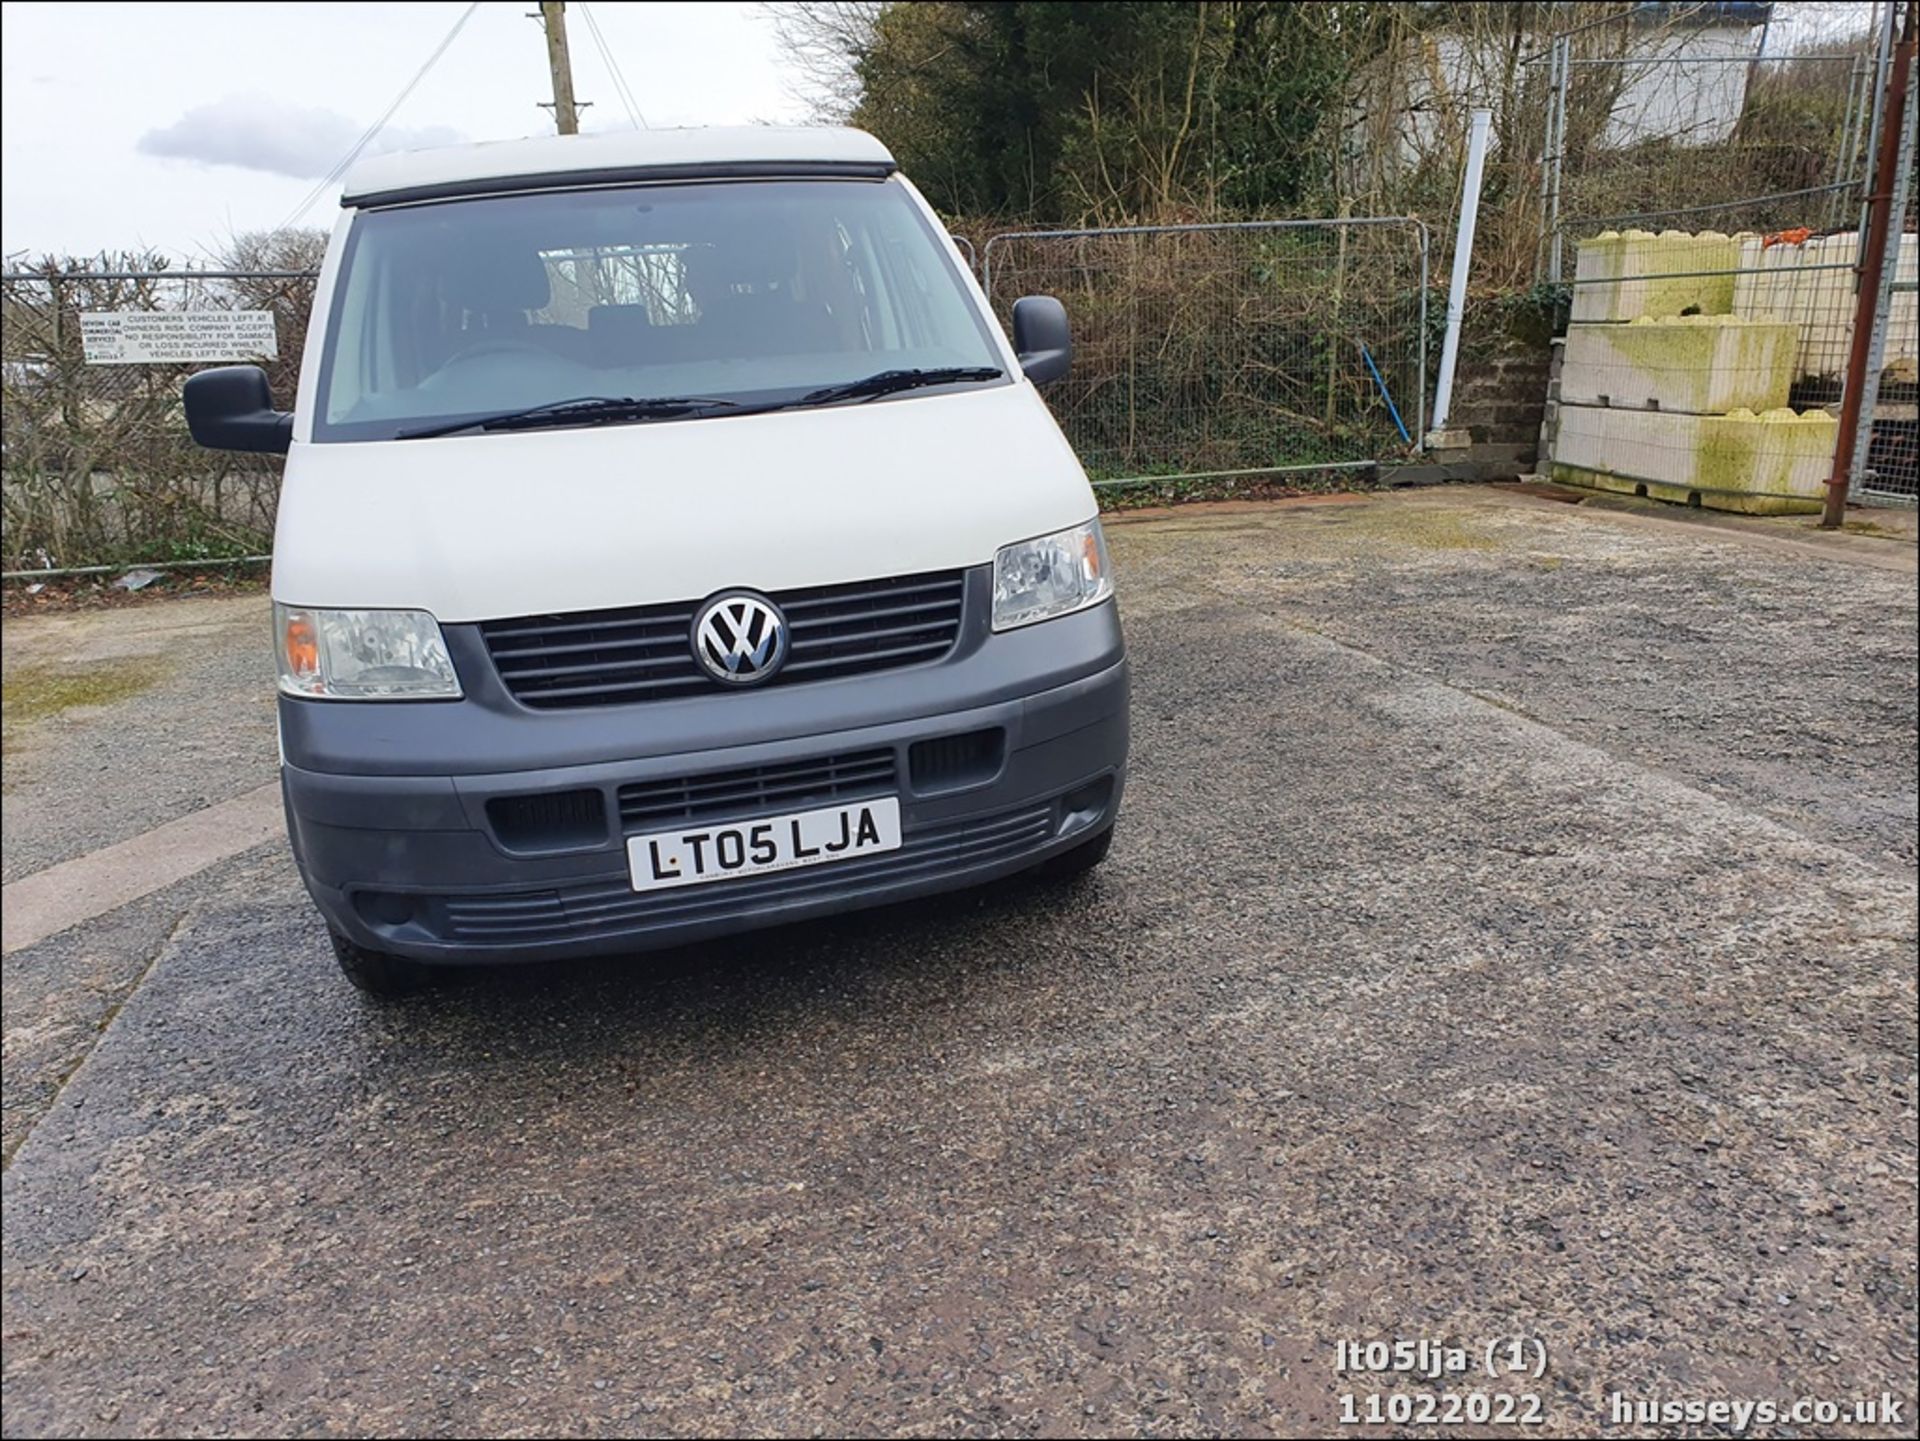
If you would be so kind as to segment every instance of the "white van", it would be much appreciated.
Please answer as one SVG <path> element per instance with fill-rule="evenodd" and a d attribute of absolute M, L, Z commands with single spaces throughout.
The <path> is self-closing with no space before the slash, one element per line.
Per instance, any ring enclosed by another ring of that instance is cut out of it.
<path fill-rule="evenodd" d="M 1035 388 L 1068 367 L 1066 316 L 1051 297 L 1017 302 L 1011 345 L 934 213 L 874 138 L 853 130 L 754 127 L 540 139 L 382 156 L 351 173 L 316 295 L 294 411 L 277 412 L 257 367 L 197 373 L 184 394 L 192 434 L 204 446 L 287 453 L 272 570 L 283 788 L 293 851 L 349 980 L 379 995 L 412 989 L 439 963 L 627 952 L 978 884 L 1033 867 L 1077 873 L 1105 856 L 1123 789 L 1129 679 L 1105 546 L 1088 480 Z"/>

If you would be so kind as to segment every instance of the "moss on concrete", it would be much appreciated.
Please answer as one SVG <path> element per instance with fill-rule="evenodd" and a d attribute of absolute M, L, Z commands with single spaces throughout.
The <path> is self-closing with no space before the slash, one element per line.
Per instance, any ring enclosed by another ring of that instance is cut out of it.
<path fill-rule="evenodd" d="M 1731 316 L 1700 315 L 1637 319 L 1627 325 L 1607 327 L 1600 338 L 1623 361 L 1658 381 L 1660 409 L 1706 413 L 1742 408 L 1762 410 L 1787 404 L 1793 376 L 1797 333 L 1791 326 L 1750 322 Z M 1649 397 L 1630 395 L 1624 398 L 1630 403 Z"/>
<path fill-rule="evenodd" d="M 1699 489 L 1728 493 L 1750 492 L 1756 489 L 1757 441 L 1757 428 L 1748 416 L 1746 424 L 1718 423 L 1714 419 L 1700 422 L 1694 478 Z"/>
<path fill-rule="evenodd" d="M 1697 506 L 1737 513 L 1760 515 L 1809 514 L 1820 512 L 1822 502 L 1817 499 L 1746 491 L 1728 491 L 1652 481 L 1555 462 L 1550 475 L 1557 482 L 1580 488 L 1639 496 L 1676 505 Z"/>
<path fill-rule="evenodd" d="M 1847 520 L 1842 522 L 1840 529 L 1846 532 L 1879 538 L 1911 542 L 1912 536 L 1908 533 L 1899 529 L 1865 520 Z"/>
<path fill-rule="evenodd" d="M 1615 329 L 1605 337 L 1621 358 L 1649 373 L 1659 375 L 1664 393 L 1658 396 L 1662 409 L 1693 411 L 1705 410 L 1718 336 L 1704 327 L 1665 324 L 1644 318 Z"/>
<path fill-rule="evenodd" d="M 1739 249 L 1735 238 L 1711 230 L 1694 234 L 1673 230 L 1656 235 L 1643 230 L 1607 231 L 1580 241 L 1576 273 L 1588 295 L 1575 294 L 1575 320 L 1629 320 L 1638 315 L 1729 314 L 1732 309 Z"/>

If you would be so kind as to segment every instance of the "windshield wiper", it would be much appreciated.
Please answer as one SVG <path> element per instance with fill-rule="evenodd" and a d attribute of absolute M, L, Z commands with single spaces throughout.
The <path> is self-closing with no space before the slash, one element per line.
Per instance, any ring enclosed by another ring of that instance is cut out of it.
<path fill-rule="evenodd" d="M 397 432 L 396 439 L 432 438 L 468 430 L 508 430 L 583 423 L 615 422 L 673 418 L 713 409 L 734 408 L 738 402 L 716 397 L 585 397 L 577 399 L 548 403 L 497 414 Z"/>
<path fill-rule="evenodd" d="M 1001 378 L 1004 372 L 994 367 L 943 367 L 945 368 L 890 369 L 853 381 L 816 390 L 805 395 L 797 404 L 819 404 L 876 397 L 913 389 L 952 383 L 988 381 Z"/>
<path fill-rule="evenodd" d="M 923 387 L 1000 379 L 1005 372 L 993 367 L 890 369 L 850 382 L 814 390 L 794 400 L 748 406 L 720 397 L 586 397 L 398 432 L 396 439 L 432 438 L 470 430 L 496 431 L 576 424 L 612 423 L 674 418 L 721 409 L 750 414 L 813 405 L 867 399 Z"/>

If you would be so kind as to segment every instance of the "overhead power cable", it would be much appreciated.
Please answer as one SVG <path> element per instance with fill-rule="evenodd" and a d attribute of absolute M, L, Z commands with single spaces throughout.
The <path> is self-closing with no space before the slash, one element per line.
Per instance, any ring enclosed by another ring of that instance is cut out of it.
<path fill-rule="evenodd" d="M 579 7 L 593 42 L 602 59 L 619 98 L 636 129 L 649 128 L 630 87 L 586 0 L 581 0 Z"/>
<path fill-rule="evenodd" d="M 379 118 L 363 133 L 340 159 L 314 186 L 300 204 L 276 229 L 283 230 L 297 223 L 320 197 L 343 177 L 349 167 L 385 126 L 447 50 L 478 8 L 480 0 L 473 0 Z"/>

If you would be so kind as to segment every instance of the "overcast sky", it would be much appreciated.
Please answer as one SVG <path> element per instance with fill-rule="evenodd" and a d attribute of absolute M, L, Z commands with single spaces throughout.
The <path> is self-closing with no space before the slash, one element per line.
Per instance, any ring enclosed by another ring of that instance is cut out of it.
<path fill-rule="evenodd" d="M 44 3 L 0 3 L 0 246 L 9 255 L 153 248 L 182 258 L 213 255 L 233 233 L 272 228 L 289 218 L 328 170 L 395 98 L 466 8 L 464 0 L 418 0 L 414 3 Z M 751 3 L 578 3 L 567 7 L 577 93 L 593 103 L 582 121 L 589 130 L 630 124 L 585 19 L 592 13 L 651 126 L 800 120 L 804 107 L 792 96 L 764 12 Z M 526 17 L 533 0 L 484 0 L 372 149 L 549 133 L 549 85 L 541 27 Z M 1864 7 L 1827 0 L 1802 0 L 1777 7 L 1771 53 L 1865 21 Z M 306 224 L 331 225 L 338 189 L 330 186 L 306 211 Z"/>
<path fill-rule="evenodd" d="M 228 235 L 280 224 L 396 96 L 466 8 L 464 0 L 411 3 L 119 4 L 6 3 L 0 15 L 0 249 L 81 254 L 149 246 L 180 257 L 217 252 Z M 802 109 L 786 88 L 769 23 L 755 4 L 598 2 L 588 6 L 648 121 L 653 127 L 797 120 Z M 529 0 L 485 0 L 372 148 L 550 134 L 550 113 L 535 104 L 551 97 L 544 43 Z M 584 128 L 625 128 L 629 123 L 577 2 L 567 11 L 577 95 L 596 103 L 582 115 Z M 308 209 L 306 223 L 331 225 L 337 185 Z"/>

